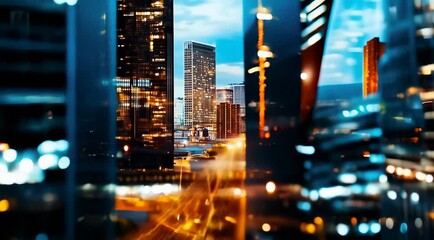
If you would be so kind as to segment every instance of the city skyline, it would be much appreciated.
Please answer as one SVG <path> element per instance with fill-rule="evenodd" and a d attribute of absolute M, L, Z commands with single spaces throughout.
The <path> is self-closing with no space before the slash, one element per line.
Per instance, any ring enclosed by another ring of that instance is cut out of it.
<path fill-rule="evenodd" d="M 184 97 L 184 75 L 183 71 L 184 67 L 183 61 L 184 57 L 184 42 L 189 41 L 202 42 L 216 47 L 216 87 L 219 88 L 227 86 L 231 83 L 242 82 L 243 78 L 243 45 L 242 22 L 242 1 L 223 0 L 221 1 L 215 0 L 185 0 L 174 2 L 174 89 L 174 98 L 180 97 Z M 222 12 L 226 12 L 223 18 L 221 15 Z"/>

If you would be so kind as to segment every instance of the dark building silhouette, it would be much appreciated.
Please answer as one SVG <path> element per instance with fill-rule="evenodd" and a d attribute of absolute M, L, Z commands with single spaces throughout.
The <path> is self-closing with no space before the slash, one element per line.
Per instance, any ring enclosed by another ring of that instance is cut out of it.
<path fill-rule="evenodd" d="M 49 0 L 40 1 L 0 1 L 0 56 L 0 73 L 3 79 L 9 79 L 0 83 L 0 140 L 1 144 L 0 181 L 1 202 L 0 221 L 2 239 L 107 239 L 115 236 L 114 223 L 107 217 L 113 211 L 113 192 L 106 186 L 113 186 L 115 171 L 113 155 L 115 136 L 115 87 L 112 81 L 115 77 L 115 5 L 109 2 L 83 1 L 68 1 L 69 5 Z M 102 219 L 96 222 L 91 219 Z"/>
<path fill-rule="evenodd" d="M 300 92 L 293 89 L 300 89 L 300 26 L 299 22 L 300 8 L 300 1 L 262 1 L 263 6 L 272 12 L 273 20 L 263 20 L 264 38 L 264 44 L 268 46 L 275 56 L 266 60 L 271 64 L 265 71 L 266 80 L 265 99 L 265 130 L 265 138 L 260 137 L 258 106 L 259 102 L 259 95 L 258 72 L 247 71 L 258 66 L 258 24 L 255 12 L 258 8 L 257 1 L 243 0 L 244 50 L 246 109 L 246 169 L 264 169 L 272 172 L 272 179 L 278 182 L 302 182 L 302 161 L 298 160 L 294 146 L 297 140 L 297 128 L 300 111 Z"/>
<path fill-rule="evenodd" d="M 240 112 L 240 105 L 224 102 L 217 105 L 217 131 L 216 138 L 222 139 L 238 137 L 240 133 L 240 123 L 241 119 Z"/>
<path fill-rule="evenodd" d="M 118 108 L 117 113 L 118 140 L 122 143 L 131 144 L 133 156 L 144 156 L 148 154 L 146 162 L 133 160 L 135 167 L 160 167 L 171 168 L 173 164 L 170 159 L 173 152 L 173 33 L 173 0 L 158 1 L 120 0 L 117 4 L 117 77 Z"/>
<path fill-rule="evenodd" d="M 301 72 L 300 76 L 301 82 L 301 91 L 300 112 L 302 131 L 305 132 L 312 117 L 312 112 L 317 99 L 317 91 L 319 80 L 322 60 L 324 52 L 325 42 L 327 35 L 327 31 L 333 0 L 317 1 L 310 0 L 301 2 L 301 11 L 300 15 L 301 29 L 301 37 L 302 41 L 301 46 Z"/>

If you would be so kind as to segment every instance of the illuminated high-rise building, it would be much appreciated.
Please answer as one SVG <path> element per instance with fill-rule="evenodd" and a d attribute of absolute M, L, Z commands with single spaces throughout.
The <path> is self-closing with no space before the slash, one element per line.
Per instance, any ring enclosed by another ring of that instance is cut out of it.
<path fill-rule="evenodd" d="M 222 139 L 238 137 L 240 133 L 240 108 L 239 104 L 234 104 L 226 102 L 223 102 L 217 105 L 217 132 L 216 137 Z"/>
<path fill-rule="evenodd" d="M 217 95 L 216 100 L 217 98 L 217 104 L 224 103 L 233 103 L 233 91 L 232 89 L 224 88 L 220 88 L 222 89 L 217 89 Z"/>
<path fill-rule="evenodd" d="M 117 81 L 118 103 L 117 117 L 118 135 L 118 140 L 139 143 L 141 147 L 140 151 L 148 149 L 155 153 L 154 149 L 161 154 L 173 154 L 173 19 L 173 0 L 151 0 L 147 1 L 131 0 L 118 0 L 117 37 Z"/>
<path fill-rule="evenodd" d="M 185 125 L 191 127 L 196 126 L 211 127 L 215 127 L 216 121 L 216 107 L 216 56 L 215 47 L 210 45 L 205 44 L 192 41 L 187 41 L 184 45 L 184 63 L 185 97 Z"/>
<path fill-rule="evenodd" d="M 378 37 L 375 37 L 367 42 L 363 49 L 364 53 L 363 70 L 363 96 L 365 97 L 369 95 L 369 94 L 373 94 L 378 92 L 378 64 L 380 57 L 384 54 L 385 50 L 385 44 L 380 42 Z"/>

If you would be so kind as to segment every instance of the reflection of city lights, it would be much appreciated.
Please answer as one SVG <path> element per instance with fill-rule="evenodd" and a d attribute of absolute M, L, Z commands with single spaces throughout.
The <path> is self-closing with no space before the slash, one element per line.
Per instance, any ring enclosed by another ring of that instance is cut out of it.
<path fill-rule="evenodd" d="M 272 193 L 274 193 L 276 189 L 276 186 L 274 182 L 270 181 L 269 182 L 268 181 L 266 185 L 265 188 L 266 186 L 266 191 L 271 194 Z"/>
<path fill-rule="evenodd" d="M 271 228 L 270 224 L 266 223 L 265 222 L 262 226 L 262 230 L 265 232 L 269 232 L 271 229 Z"/>
<path fill-rule="evenodd" d="M 300 75 L 301 80 L 307 80 L 308 78 L 308 74 L 304 72 L 303 71 Z"/>
<path fill-rule="evenodd" d="M 60 169 L 65 169 L 69 167 L 70 163 L 70 159 L 68 157 L 64 156 L 65 157 L 62 157 L 59 159 L 58 166 Z"/>

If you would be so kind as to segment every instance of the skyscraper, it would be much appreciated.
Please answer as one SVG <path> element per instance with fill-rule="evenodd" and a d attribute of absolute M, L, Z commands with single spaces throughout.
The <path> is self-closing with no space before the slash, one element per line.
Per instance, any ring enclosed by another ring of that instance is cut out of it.
<path fill-rule="evenodd" d="M 239 104 L 234 104 L 226 102 L 223 102 L 217 105 L 217 132 L 216 137 L 223 139 L 237 137 L 240 133 L 240 108 Z"/>
<path fill-rule="evenodd" d="M 184 45 L 184 63 L 185 97 L 185 125 L 191 127 L 195 126 L 210 127 L 214 128 L 216 123 L 216 68 L 215 47 L 210 45 L 205 44 L 192 41 L 187 41 Z"/>
<path fill-rule="evenodd" d="M 217 89 L 217 104 L 226 102 L 227 103 L 233 103 L 233 91 L 232 89 L 224 88 L 220 88 L 222 89 Z"/>
<path fill-rule="evenodd" d="M 173 153 L 173 29 L 173 0 L 153 0 L 149 1 L 129 0 L 118 0 L 117 48 L 117 79 L 118 105 L 117 115 L 118 139 L 126 141 L 137 142 L 146 149 L 156 150 L 160 154 Z"/>
<path fill-rule="evenodd" d="M 384 54 L 385 50 L 385 44 L 379 41 L 379 37 L 375 37 L 367 42 L 364 47 L 363 76 L 363 96 L 366 97 L 370 94 L 374 94 L 378 92 L 378 64 L 380 57 Z"/>

